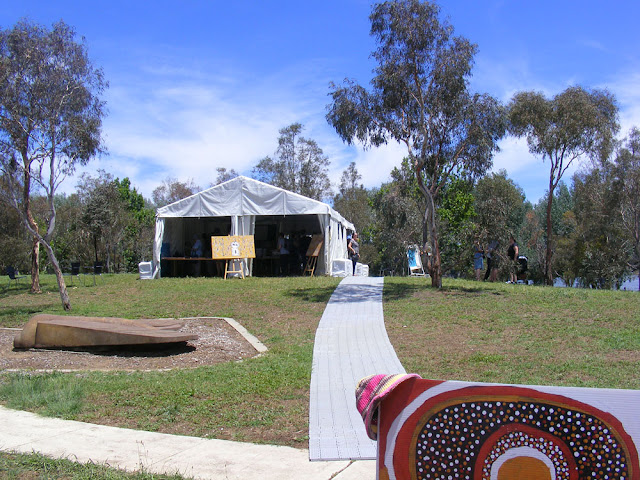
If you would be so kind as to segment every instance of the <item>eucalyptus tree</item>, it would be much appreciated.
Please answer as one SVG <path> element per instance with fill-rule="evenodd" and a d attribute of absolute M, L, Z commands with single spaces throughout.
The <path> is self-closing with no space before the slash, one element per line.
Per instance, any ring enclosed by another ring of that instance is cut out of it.
<path fill-rule="evenodd" d="M 200 188 L 191 178 L 183 182 L 171 177 L 166 177 L 160 186 L 156 187 L 152 192 L 152 197 L 154 205 L 159 208 L 187 197 L 199 192 Z"/>
<path fill-rule="evenodd" d="M 4 180 L 1 195 L 4 201 L 18 212 L 23 223 L 33 239 L 31 292 L 40 292 L 38 259 L 40 244 L 44 246 L 57 278 L 63 308 L 68 311 L 71 307 L 63 276 L 51 244 L 56 222 L 55 194 L 62 181 L 73 171 L 78 163 L 84 165 L 94 156 L 102 151 L 101 128 L 105 105 L 100 96 L 106 87 L 102 71 L 94 67 L 88 57 L 86 44 L 76 42 L 74 29 L 62 22 L 55 23 L 50 29 L 25 21 L 20 21 L 13 28 L 0 31 L 0 167 Z M 32 213 L 32 196 L 42 191 L 47 199 L 48 209 L 44 219 L 45 227 L 43 232 Z"/>
<path fill-rule="evenodd" d="M 367 230 L 373 220 L 373 213 L 369 201 L 369 194 L 360 181 L 362 177 L 358 171 L 355 162 L 351 162 L 349 166 L 343 171 L 339 187 L 339 192 L 334 196 L 333 203 L 334 208 L 342 215 L 354 224 L 360 235 L 360 239 L 361 243 L 366 243 L 369 239 L 367 234 Z"/>
<path fill-rule="evenodd" d="M 104 255 L 107 271 L 112 271 L 112 261 L 117 246 L 124 238 L 127 221 L 126 209 L 118 188 L 112 175 L 104 171 L 100 170 L 97 177 L 86 174 L 83 175 L 78 186 L 83 206 L 81 222 L 85 230 L 90 236 L 94 262 L 100 261 L 100 257 Z"/>
<path fill-rule="evenodd" d="M 531 154 L 542 156 L 543 161 L 549 160 L 548 200 L 546 218 L 546 252 L 544 270 L 547 285 L 553 285 L 553 270 L 552 266 L 553 244 L 552 204 L 555 190 L 567 170 L 573 162 L 584 156 L 595 158 L 605 158 L 610 154 L 618 127 L 618 110 L 614 97 L 606 90 L 588 90 L 581 87 L 571 87 L 550 99 L 537 92 L 519 92 L 513 98 L 509 106 L 510 131 L 517 136 L 526 137 Z"/>
<path fill-rule="evenodd" d="M 575 200 L 573 191 L 561 180 L 553 192 L 551 211 L 552 232 L 554 240 L 553 263 L 553 276 L 562 278 L 566 285 L 572 286 L 578 273 L 580 250 L 579 235 L 575 213 Z M 533 208 L 533 212 L 536 216 L 539 229 L 536 236 L 537 243 L 534 248 L 537 254 L 535 269 L 540 271 L 540 280 L 546 283 L 546 279 L 544 267 L 546 263 L 546 250 L 547 242 L 546 223 L 549 199 L 548 191 Z"/>
<path fill-rule="evenodd" d="M 394 168 L 391 172 L 391 181 L 383 184 L 380 188 L 371 192 L 371 203 L 374 214 L 374 221 L 371 230 L 372 239 L 378 251 L 378 256 L 374 261 L 374 265 L 382 269 L 399 272 L 407 267 L 407 249 L 408 245 L 421 243 L 423 225 L 422 216 L 424 209 L 424 199 L 419 192 L 413 169 L 408 160 L 404 158 L 400 168 Z"/>
<path fill-rule="evenodd" d="M 150 259 L 152 255 L 152 249 L 155 231 L 155 211 L 151 202 L 143 197 L 131 183 L 129 178 L 125 177 L 121 180 L 117 178 L 114 181 L 126 214 L 127 219 L 124 238 L 118 250 L 122 252 L 125 271 L 138 271 L 139 262 Z M 119 264 L 113 266 L 118 269 Z"/>
<path fill-rule="evenodd" d="M 525 216 L 525 194 L 521 187 L 509 178 L 505 169 L 487 175 L 478 181 L 474 190 L 476 220 L 478 227 L 481 241 L 486 242 L 493 240 L 506 244 L 509 236 L 518 234 Z"/>
<path fill-rule="evenodd" d="M 437 4 L 418 0 L 395 0 L 374 5 L 370 18 L 372 35 L 378 46 L 371 56 L 377 63 L 369 90 L 352 80 L 345 80 L 342 85 L 331 84 L 332 103 L 328 107 L 327 120 L 346 143 L 360 142 L 367 148 L 395 141 L 405 146 L 421 192 L 425 200 L 424 230 L 432 252 L 430 271 L 433 286 L 442 287 L 442 272 L 440 254 L 438 208 L 444 188 L 452 178 L 475 178 L 485 173 L 491 166 L 493 153 L 498 149 L 497 142 L 504 134 L 506 126 L 504 109 L 497 100 L 486 94 L 473 94 L 467 89 L 477 47 L 464 37 L 454 36 L 453 26 L 439 19 L 440 9 Z"/>
<path fill-rule="evenodd" d="M 210 186 L 218 185 L 225 182 L 230 180 L 239 176 L 238 172 L 234 169 L 227 170 L 227 169 L 223 167 L 219 167 L 215 170 L 217 171 L 217 175 L 215 183 Z"/>
<path fill-rule="evenodd" d="M 329 159 L 315 141 L 301 136 L 304 127 L 299 123 L 295 123 L 279 130 L 278 146 L 274 158 L 268 156 L 260 160 L 253 170 L 253 174 L 255 178 L 266 183 L 321 201 L 332 195 L 331 184 L 328 174 L 330 163 Z"/>
<path fill-rule="evenodd" d="M 12 266 L 18 269 L 22 272 L 25 272 L 27 267 L 30 263 L 30 236 L 23 226 L 21 218 L 15 210 L 6 208 L 0 208 L 0 271 L 4 271 L 4 267 Z"/>
<path fill-rule="evenodd" d="M 518 239 L 521 250 L 525 246 L 523 240 L 519 235 L 525 219 L 526 208 L 524 191 L 513 180 L 509 178 L 505 169 L 498 172 L 491 173 L 478 180 L 473 191 L 476 229 L 474 233 L 477 240 L 486 246 L 493 242 L 497 242 L 500 247 L 498 252 L 504 252 L 510 235 L 514 235 Z M 506 262 L 500 262 L 503 266 Z"/>
<path fill-rule="evenodd" d="M 625 144 L 618 152 L 615 160 L 614 173 L 616 178 L 615 182 L 619 195 L 618 207 L 620 215 L 622 230 L 626 233 L 625 237 L 629 247 L 630 255 L 627 263 L 633 271 L 638 271 L 640 267 L 640 131 L 637 127 L 633 127 L 630 132 Z"/>
<path fill-rule="evenodd" d="M 606 161 L 594 166 L 591 170 L 575 174 L 573 178 L 575 201 L 574 208 L 579 238 L 576 250 L 579 265 L 578 276 L 582 285 L 600 288 L 611 288 L 621 283 L 628 272 L 629 246 L 623 229 L 619 207 L 620 203 L 620 193 L 615 184 L 614 166 L 612 162 Z"/>

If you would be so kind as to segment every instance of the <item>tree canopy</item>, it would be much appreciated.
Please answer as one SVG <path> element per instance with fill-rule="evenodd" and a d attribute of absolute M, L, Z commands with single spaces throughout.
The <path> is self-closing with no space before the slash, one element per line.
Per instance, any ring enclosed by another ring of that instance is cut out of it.
<path fill-rule="evenodd" d="M 623 231 L 626 232 L 626 240 L 632 253 L 628 263 L 629 267 L 635 270 L 640 270 L 640 130 L 636 126 L 630 130 L 627 140 L 616 156 L 615 167 L 616 184 L 619 190 L 619 208 Z"/>
<path fill-rule="evenodd" d="M 332 84 L 327 119 L 343 140 L 349 143 L 360 141 L 366 147 L 375 147 L 394 140 L 405 146 L 422 194 L 426 200 L 425 229 L 432 252 L 430 271 L 433 285 L 440 287 L 442 278 L 437 210 L 444 187 L 455 177 L 475 178 L 485 173 L 491 167 L 493 154 L 498 148 L 497 143 L 506 130 L 505 111 L 497 100 L 486 94 L 472 94 L 467 87 L 477 47 L 463 37 L 453 36 L 453 28 L 448 22 L 439 20 L 440 9 L 437 4 L 418 0 L 397 0 L 374 5 L 371 17 L 371 34 L 376 40 L 377 48 L 371 55 L 377 63 L 369 91 L 348 78 L 341 86 Z"/>
<path fill-rule="evenodd" d="M 545 98 L 543 94 L 535 92 L 519 92 L 513 98 L 509 106 L 510 132 L 516 135 L 526 137 L 531 153 L 541 156 L 544 161 L 550 161 L 546 226 L 546 241 L 545 276 L 548 286 L 553 284 L 552 258 L 553 254 L 552 207 L 554 191 L 566 171 L 573 162 L 584 156 L 605 160 L 610 154 L 614 146 L 615 135 L 618 130 L 618 109 L 614 98 L 607 90 L 596 90 L 590 91 L 581 87 L 569 87 L 563 92 L 550 99 Z"/>
<path fill-rule="evenodd" d="M 259 161 L 252 171 L 255 178 L 266 183 L 321 201 L 332 195 L 331 184 L 328 174 L 329 160 L 315 141 L 301 136 L 304 127 L 299 123 L 295 123 L 279 130 L 278 146 L 274 159 L 268 156 Z"/>
<path fill-rule="evenodd" d="M 152 193 L 153 202 L 157 208 L 170 204 L 199 192 L 200 191 L 200 187 L 194 183 L 193 179 L 182 182 L 174 178 L 168 177 L 162 182 L 162 184 L 154 189 Z"/>
<path fill-rule="evenodd" d="M 88 57 L 86 45 L 75 42 L 75 31 L 63 22 L 55 23 L 50 29 L 22 20 L 11 29 L 0 31 L 0 167 L 4 180 L 1 198 L 19 212 L 24 225 L 33 237 L 32 291 L 39 291 L 38 262 L 39 243 L 45 247 L 57 277 L 64 309 L 71 309 L 61 271 L 50 243 L 55 227 L 55 194 L 62 181 L 74 171 L 76 164 L 85 164 L 94 156 L 102 151 L 101 133 L 102 119 L 105 113 L 105 105 L 100 96 L 107 85 L 100 69 L 94 68 Z M 48 210 L 44 220 L 47 228 L 42 233 L 31 211 L 31 199 L 35 188 L 44 191 L 48 202 Z"/>

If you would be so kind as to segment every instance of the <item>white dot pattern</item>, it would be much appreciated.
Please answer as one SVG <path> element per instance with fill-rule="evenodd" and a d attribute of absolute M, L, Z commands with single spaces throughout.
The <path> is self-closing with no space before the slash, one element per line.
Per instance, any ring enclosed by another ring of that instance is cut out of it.
<path fill-rule="evenodd" d="M 418 431 L 415 451 L 417 479 L 442 478 L 471 479 L 476 471 L 482 471 L 481 478 L 488 480 L 492 462 L 509 449 L 521 446 L 528 446 L 541 452 L 550 459 L 555 468 L 557 479 L 569 479 L 569 463 L 575 463 L 580 478 L 617 479 L 629 478 L 627 461 L 621 442 L 604 422 L 592 415 L 573 409 L 546 403 L 517 401 L 507 402 L 483 400 L 450 405 L 432 414 Z M 513 431 L 491 440 L 494 444 L 483 462 L 477 458 L 480 450 L 491 435 L 507 425 L 514 425 Z M 540 436 L 518 431 L 517 425 L 527 426 L 526 430 L 540 431 Z M 563 455 L 561 445 L 574 454 L 571 462 Z"/>

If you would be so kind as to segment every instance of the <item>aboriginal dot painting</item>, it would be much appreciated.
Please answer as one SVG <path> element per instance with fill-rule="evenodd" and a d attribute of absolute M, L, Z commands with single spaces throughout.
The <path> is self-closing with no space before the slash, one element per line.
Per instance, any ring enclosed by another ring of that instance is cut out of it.
<path fill-rule="evenodd" d="M 475 386 L 433 397 L 417 408 L 402 428 L 397 445 L 402 444 L 401 437 L 404 430 L 408 446 L 407 451 L 393 456 L 396 467 L 402 462 L 402 458 L 409 459 L 408 475 L 399 474 L 390 478 L 434 479 L 518 480 L 640 479 L 637 450 L 632 438 L 615 416 L 585 403 L 558 395 L 548 394 L 522 387 L 479 387 Z M 403 468 L 392 468 L 392 473 L 404 472 Z"/>
<path fill-rule="evenodd" d="M 212 259 L 218 259 L 252 258 L 255 258 L 255 251 L 254 238 L 251 234 L 244 236 L 211 236 Z"/>
<path fill-rule="evenodd" d="M 607 424 L 590 414 L 556 405 L 536 402 L 485 400 L 455 404 L 434 413 L 419 430 L 416 445 L 417 479 L 438 478 L 475 478 L 486 480 L 499 478 L 506 459 L 511 459 L 511 470 L 516 469 L 519 462 L 531 458 L 537 459 L 543 463 L 539 468 L 546 467 L 548 478 L 567 480 L 574 478 L 621 479 L 630 477 L 629 465 L 623 442 Z M 572 476 L 570 472 L 576 472 L 579 476 Z"/>

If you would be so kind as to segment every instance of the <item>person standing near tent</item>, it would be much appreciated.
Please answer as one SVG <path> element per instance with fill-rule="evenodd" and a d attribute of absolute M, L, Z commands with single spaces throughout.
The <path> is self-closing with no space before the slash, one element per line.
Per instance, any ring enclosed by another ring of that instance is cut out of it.
<path fill-rule="evenodd" d="M 512 234 L 510 237 L 510 243 L 507 252 L 510 261 L 509 268 L 509 280 L 505 283 L 516 284 L 517 282 L 517 270 L 519 266 L 518 264 L 519 250 L 518 245 L 516 242 L 515 238 Z"/>
<path fill-rule="evenodd" d="M 358 261 L 360 257 L 359 252 L 358 233 L 353 233 L 352 237 L 347 246 L 348 248 L 349 255 L 352 261 L 353 265 L 353 275 L 355 275 L 356 267 Z"/>
<path fill-rule="evenodd" d="M 279 266 L 279 275 L 288 275 L 289 273 L 290 251 L 287 247 L 286 240 L 284 234 L 280 232 L 277 244 L 277 250 L 279 254 L 280 263 Z"/>

